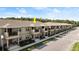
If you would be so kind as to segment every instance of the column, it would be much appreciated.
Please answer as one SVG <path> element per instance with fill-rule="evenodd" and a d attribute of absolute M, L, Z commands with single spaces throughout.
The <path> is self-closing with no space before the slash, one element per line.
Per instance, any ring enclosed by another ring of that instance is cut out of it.
<path fill-rule="evenodd" d="M 9 40 L 7 40 L 7 48 L 9 48 Z"/>
<path fill-rule="evenodd" d="M 18 46 L 19 44 L 19 39 L 20 35 L 19 28 L 18 29 Z"/>
<path fill-rule="evenodd" d="M 8 31 L 8 29 L 6 27 L 5 38 L 7 38 L 9 36 Z"/>
<path fill-rule="evenodd" d="M 4 42 L 3 41 L 4 37 L 5 36 L 1 35 L 1 40 L 2 52 L 4 49 Z"/>
<path fill-rule="evenodd" d="M 33 40 L 35 40 L 35 34 L 33 34 Z"/>
<path fill-rule="evenodd" d="M 8 29 L 6 28 L 5 37 L 6 35 L 5 39 L 6 38 L 9 36 L 8 33 Z M 9 48 L 9 41 L 10 40 L 6 39 L 7 43 L 7 48 Z"/>
<path fill-rule="evenodd" d="M 19 37 L 18 39 L 18 46 L 19 44 Z"/>

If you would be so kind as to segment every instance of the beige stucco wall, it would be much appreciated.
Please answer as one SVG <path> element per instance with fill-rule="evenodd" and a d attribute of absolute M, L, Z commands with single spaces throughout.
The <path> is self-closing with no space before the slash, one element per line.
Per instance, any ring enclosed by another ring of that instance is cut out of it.
<path fill-rule="evenodd" d="M 25 38 L 27 37 L 31 37 L 30 32 L 31 31 L 26 31 L 26 28 L 21 28 L 20 36 L 22 39 L 23 40 L 27 39 Z"/>
<path fill-rule="evenodd" d="M 1 36 L 4 32 L 4 29 L 0 29 L 0 46 L 1 44 Z M 5 39 L 4 41 L 4 45 L 6 43 Z"/>

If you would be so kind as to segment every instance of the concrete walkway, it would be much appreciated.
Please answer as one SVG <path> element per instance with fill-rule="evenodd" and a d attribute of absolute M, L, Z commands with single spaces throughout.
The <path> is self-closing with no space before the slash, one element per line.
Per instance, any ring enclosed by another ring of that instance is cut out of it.
<path fill-rule="evenodd" d="M 76 30 L 71 31 L 66 34 L 65 35 L 65 36 L 60 35 L 62 36 L 55 39 L 59 39 L 55 41 L 52 41 L 46 44 L 46 46 L 40 49 L 37 48 L 32 51 L 69 51 L 71 48 L 73 43 L 77 42 L 78 40 L 79 42 L 79 27 L 77 27 Z"/>

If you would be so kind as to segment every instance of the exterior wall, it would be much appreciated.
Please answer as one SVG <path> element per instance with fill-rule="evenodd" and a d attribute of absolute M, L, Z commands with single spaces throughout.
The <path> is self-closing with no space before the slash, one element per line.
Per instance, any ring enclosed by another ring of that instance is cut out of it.
<path fill-rule="evenodd" d="M 35 28 L 31 30 L 31 34 L 33 35 L 33 39 L 38 38 L 40 37 L 41 33 L 40 34 L 41 29 L 40 28 L 42 27 L 33 27 Z M 36 29 L 40 30 L 37 32 L 35 32 Z"/>
<path fill-rule="evenodd" d="M 21 28 L 21 30 L 20 34 L 21 40 L 25 40 L 26 38 L 25 32 L 25 28 Z"/>
<path fill-rule="evenodd" d="M 0 29 L 0 37 L 2 33 L 2 29 Z M 0 38 L 0 47 L 1 45 L 1 36 Z"/>
<path fill-rule="evenodd" d="M 26 30 L 27 27 L 23 28 L 19 28 L 20 29 L 22 30 L 20 32 L 19 30 L 20 34 L 21 35 L 19 35 L 21 39 L 22 40 L 26 40 L 30 38 L 32 38 L 33 39 L 34 38 L 35 40 L 38 36 L 39 39 L 42 33 L 43 33 L 44 36 L 48 35 L 47 36 L 49 35 L 48 32 L 50 32 L 50 36 L 51 35 L 55 33 L 56 31 L 56 33 L 60 31 L 61 30 L 68 29 L 66 28 L 71 28 L 73 26 L 69 25 L 65 26 L 67 25 L 62 25 L 57 27 L 56 25 L 54 29 L 51 29 L 51 26 L 46 26 L 45 25 L 43 29 L 40 25 L 40 27 L 35 27 L 39 29 L 39 32 L 35 32 L 35 29 L 31 30 L 33 29 Z M 1 34 L 5 33 L 5 29 L 0 29 L 0 37 L 1 35 Z M 13 29 L 12 31 L 16 31 L 18 33 L 18 28 L 16 28 L 17 29 Z M 18 38 L 14 39 L 13 40 L 13 41 L 17 41 Z M 1 37 L 0 39 L 0 46 L 1 44 Z M 5 45 L 6 41 L 6 39 L 4 42 Z M 48 28 L 50 27 L 50 31 Z M 47 30 L 44 29 L 47 28 Z M 33 38 L 32 37 L 33 34 Z M 6 33 L 6 35 L 7 35 L 7 34 Z M 32 34 L 32 35 L 31 36 L 31 34 Z"/>
<path fill-rule="evenodd" d="M 50 35 L 54 34 L 54 30 L 53 28 L 50 32 Z"/>
<path fill-rule="evenodd" d="M 5 32 L 5 28 L 1 29 L 0 30 L 0 47 L 1 45 L 1 35 L 4 35 L 3 44 L 6 44 Z"/>
<path fill-rule="evenodd" d="M 46 26 L 45 25 L 44 32 L 46 37 L 48 35 L 48 28 L 50 27 Z M 45 30 L 46 28 L 47 30 Z"/>
<path fill-rule="evenodd" d="M 48 30 L 49 32 L 48 27 L 49 26 L 44 26 L 43 30 L 42 28 L 40 28 L 42 29 L 38 28 L 39 30 L 39 32 L 35 32 L 35 29 L 31 30 L 31 32 L 30 34 L 30 30 L 28 31 L 26 31 L 26 28 L 21 28 L 20 36 L 22 40 L 25 40 L 30 37 L 31 39 L 31 35 L 32 33 L 36 39 L 36 37 L 40 37 L 41 33 L 40 30 L 42 30 L 43 34 L 44 32 L 44 36 L 47 35 L 48 35 Z M 55 29 L 50 29 L 50 35 L 53 34 L 55 33 L 53 32 L 58 32 L 58 31 L 68 28 L 65 26 L 61 26 L 63 27 L 57 26 L 59 27 L 55 26 Z M 44 29 L 47 28 L 47 30 Z M 15 29 L 14 31 L 16 31 Z"/>
<path fill-rule="evenodd" d="M 4 35 L 5 31 L 5 29 L 0 29 L 0 45 L 1 43 L 1 35 Z M 5 35 L 4 37 L 3 44 L 6 44 Z"/>
<path fill-rule="evenodd" d="M 29 29 L 27 32 L 26 28 L 21 28 L 20 36 L 22 40 L 27 40 L 25 39 L 31 38 L 30 31 Z"/>
<path fill-rule="evenodd" d="M 2 29 L 0 29 L 0 37 L 2 33 Z"/>

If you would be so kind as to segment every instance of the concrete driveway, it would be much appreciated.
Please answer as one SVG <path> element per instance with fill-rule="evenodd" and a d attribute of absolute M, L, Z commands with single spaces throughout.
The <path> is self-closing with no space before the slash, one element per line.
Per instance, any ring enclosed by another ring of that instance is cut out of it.
<path fill-rule="evenodd" d="M 79 42 L 79 27 L 75 28 L 77 29 L 71 31 L 64 35 L 60 35 L 62 36 L 60 37 L 55 38 L 59 40 L 53 41 L 52 41 L 46 44 L 46 46 L 40 49 L 37 48 L 32 51 L 69 51 L 71 48 L 73 43 L 77 42 L 78 40 Z"/>

